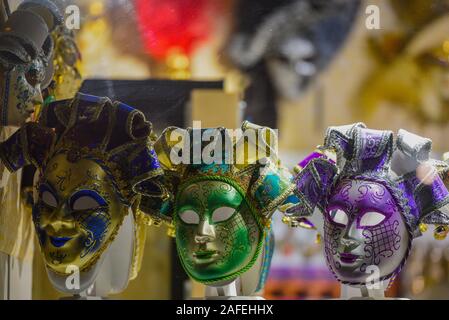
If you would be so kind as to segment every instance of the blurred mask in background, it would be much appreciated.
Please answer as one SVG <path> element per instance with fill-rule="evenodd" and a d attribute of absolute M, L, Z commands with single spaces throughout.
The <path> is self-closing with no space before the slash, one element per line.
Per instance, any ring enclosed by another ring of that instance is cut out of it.
<path fill-rule="evenodd" d="M 48 102 L 56 100 L 61 100 L 73 98 L 80 88 L 82 81 L 82 77 L 80 72 L 81 64 L 81 54 L 75 41 L 75 35 L 73 31 L 67 29 L 64 25 L 60 25 L 53 31 L 51 35 L 54 42 L 54 53 L 53 57 L 54 73 L 53 80 L 49 86 L 46 98 Z"/>
<path fill-rule="evenodd" d="M 276 125 L 275 99 L 279 98 L 297 100 L 314 81 L 319 73 L 330 63 L 346 39 L 356 18 L 360 2 L 359 0 L 321 0 L 317 1 L 301 0 L 284 0 L 282 1 L 240 1 L 237 7 L 235 29 L 230 38 L 227 48 L 228 57 L 233 64 L 249 76 L 251 83 L 246 93 L 246 100 L 248 104 L 248 120 L 272 126 Z M 264 114 L 261 109 L 270 113 Z"/>
<path fill-rule="evenodd" d="M 22 2 L 17 10 L 10 15 L 0 31 L 0 88 L 1 94 L 0 111 L 0 125 L 5 126 L 19 126 L 25 122 L 35 110 L 36 105 L 42 104 L 42 90 L 49 85 L 53 75 L 53 65 L 52 61 L 53 43 L 50 32 L 63 20 L 57 8 L 51 1 L 30 1 Z"/>

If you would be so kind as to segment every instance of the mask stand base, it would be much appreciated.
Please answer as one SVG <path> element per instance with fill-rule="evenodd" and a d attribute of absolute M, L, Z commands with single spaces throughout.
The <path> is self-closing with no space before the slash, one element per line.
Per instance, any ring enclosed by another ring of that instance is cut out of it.
<path fill-rule="evenodd" d="M 266 300 L 259 296 L 241 296 L 237 294 L 242 292 L 241 291 L 240 279 L 238 278 L 227 284 L 220 286 L 206 286 L 205 300 Z"/>
<path fill-rule="evenodd" d="M 369 289 L 365 286 L 355 287 L 347 285 L 341 284 L 341 291 L 340 300 L 409 300 L 405 298 L 395 298 L 385 297 L 385 289 L 388 287 L 382 282 L 378 288 Z"/>
<path fill-rule="evenodd" d="M 109 299 L 106 297 L 96 296 L 96 295 L 91 293 L 91 287 L 90 289 L 83 292 L 79 294 L 75 294 L 71 296 L 60 298 L 60 300 L 105 300 Z"/>

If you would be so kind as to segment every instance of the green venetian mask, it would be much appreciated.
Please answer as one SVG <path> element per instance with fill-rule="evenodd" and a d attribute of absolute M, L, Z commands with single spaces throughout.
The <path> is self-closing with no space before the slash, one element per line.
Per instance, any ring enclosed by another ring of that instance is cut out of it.
<path fill-rule="evenodd" d="M 193 183 L 182 189 L 177 200 L 177 205 L 175 215 L 176 241 L 178 253 L 184 268 L 190 277 L 200 282 L 211 284 L 234 279 L 253 265 L 259 254 L 261 248 L 263 236 L 262 229 L 253 214 L 248 204 L 240 192 L 230 184 L 219 181 L 210 181 L 206 180 Z"/>

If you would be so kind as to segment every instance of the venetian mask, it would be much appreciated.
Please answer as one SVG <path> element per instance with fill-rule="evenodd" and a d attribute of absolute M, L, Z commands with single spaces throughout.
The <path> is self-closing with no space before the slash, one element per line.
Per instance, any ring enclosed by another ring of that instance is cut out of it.
<path fill-rule="evenodd" d="M 0 91 L 1 95 L 0 110 L 0 126 L 19 126 L 29 119 L 36 106 L 43 104 L 41 91 L 49 85 L 53 74 L 53 65 L 51 58 L 53 51 L 53 42 L 50 36 L 52 29 L 62 21 L 58 8 L 51 2 L 45 1 L 24 1 L 18 7 L 8 18 L 5 24 L 0 29 Z"/>
<path fill-rule="evenodd" d="M 153 149 L 151 125 L 140 111 L 118 102 L 112 103 L 109 99 L 87 95 L 77 94 L 75 99 L 53 102 L 43 108 L 39 123 L 28 122 L 8 139 L 0 145 L 0 157 L 7 168 L 11 171 L 16 171 L 28 164 L 33 164 L 40 171 L 34 198 L 33 219 L 43 255 L 47 268 L 57 274 L 67 274 L 73 271 L 67 266 L 76 266 L 81 272 L 88 271 L 96 263 L 114 239 L 126 215 L 130 212 L 134 215 L 136 239 L 130 277 L 136 277 L 144 244 L 141 235 L 143 223 L 148 222 L 137 209 L 142 195 L 149 197 L 157 197 L 161 196 L 157 181 L 162 173 L 157 157 Z"/>
<path fill-rule="evenodd" d="M 46 67 L 43 59 L 37 59 L 28 65 L 20 65 L 15 67 L 11 70 L 3 73 L 3 77 L 0 78 L 0 86 L 2 99 L 0 121 L 3 126 L 19 126 L 29 119 L 34 111 L 36 106 L 42 104 L 43 100 L 41 90 L 41 86 L 45 78 L 46 72 Z"/>
<path fill-rule="evenodd" d="M 120 199 L 113 182 L 102 167 L 92 160 L 82 159 L 73 163 L 67 160 L 66 154 L 59 154 L 51 159 L 37 186 L 38 192 L 38 198 L 33 211 L 33 218 L 41 247 L 47 266 L 57 273 L 66 273 L 67 267 L 71 265 L 77 265 L 82 272 L 92 266 L 113 239 L 125 216 L 128 212 L 128 208 Z"/>
<path fill-rule="evenodd" d="M 189 276 L 202 282 L 214 282 L 233 278 L 237 274 L 239 274 L 248 267 L 255 258 L 260 248 L 262 236 L 261 228 L 258 224 L 243 196 L 232 186 L 224 182 L 214 181 L 202 181 L 188 186 L 180 193 L 175 214 L 176 244 L 182 263 Z"/>
<path fill-rule="evenodd" d="M 382 184 L 370 181 L 345 179 L 340 182 L 332 193 L 325 215 L 324 232 L 324 243 L 327 262 L 333 272 L 341 281 L 349 283 L 365 283 L 372 271 L 367 267 L 376 266 L 380 272 L 379 276 L 383 279 L 390 277 L 407 257 L 411 239 L 403 218 L 393 196 L 387 188 Z"/>
<path fill-rule="evenodd" d="M 324 146 L 300 163 L 299 173 L 296 177 L 299 204 L 288 213 L 288 221 L 298 221 L 313 214 L 315 207 L 322 211 L 324 222 L 324 248 L 328 266 L 338 280 L 345 284 L 357 286 L 364 286 L 368 283 L 394 279 L 405 263 L 410 251 L 413 238 L 420 235 L 420 224 L 440 224 L 447 225 L 449 221 L 449 193 L 440 177 L 436 173 L 436 163 L 428 157 L 432 141 L 400 129 L 395 142 L 392 132 L 368 129 L 361 123 L 352 125 L 329 128 L 326 134 Z"/>
<path fill-rule="evenodd" d="M 174 230 L 178 254 L 185 271 L 192 279 L 210 286 L 220 286 L 230 283 L 254 266 L 260 256 L 264 262 L 260 268 L 258 289 L 263 287 L 271 261 L 270 240 L 269 236 L 271 217 L 276 209 L 290 206 L 296 199 L 293 194 L 292 176 L 281 166 L 273 147 L 277 140 L 272 130 L 246 122 L 242 126 L 242 135 L 232 134 L 225 128 L 191 129 L 167 128 L 155 144 L 155 149 L 164 169 L 164 187 L 168 191 L 169 197 L 164 203 L 155 203 L 151 201 L 144 201 L 144 211 L 150 213 L 153 217 L 167 222 Z M 174 153 L 179 155 L 179 141 L 171 135 L 175 133 L 186 143 L 180 152 L 189 152 L 185 163 L 172 161 Z M 204 159 L 196 163 L 191 161 L 196 154 L 214 154 L 213 161 L 207 163 Z M 263 150 L 270 150 L 270 156 L 259 162 Z M 206 141 L 201 135 L 212 133 L 214 141 Z M 243 150 L 249 151 L 246 155 Z"/>
<path fill-rule="evenodd" d="M 257 65 L 264 63 L 271 83 L 275 88 L 279 96 L 285 99 L 297 99 L 303 95 L 305 90 L 313 83 L 317 76 L 329 63 L 336 54 L 346 39 L 354 22 L 360 4 L 359 0 L 343 1 L 298 1 L 294 0 L 268 3 L 264 3 L 263 13 L 264 17 L 260 18 L 260 11 L 253 23 L 247 24 L 248 20 L 255 19 L 247 15 L 248 9 L 260 6 L 259 1 L 246 1 L 239 6 L 238 29 L 232 36 L 228 45 L 228 54 L 232 62 L 240 68 L 246 71 L 253 71 Z M 257 24 L 259 27 L 247 29 L 247 26 Z M 262 81 L 260 77 L 253 81 Z"/>

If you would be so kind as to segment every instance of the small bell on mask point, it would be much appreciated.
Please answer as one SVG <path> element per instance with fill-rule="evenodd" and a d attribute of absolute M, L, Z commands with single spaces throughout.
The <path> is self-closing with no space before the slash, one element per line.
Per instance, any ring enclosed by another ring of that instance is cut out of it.
<path fill-rule="evenodd" d="M 153 217 L 151 218 L 150 218 L 152 222 L 151 225 L 155 227 L 160 227 L 162 224 L 162 220 L 158 219 L 156 219 Z"/>
<path fill-rule="evenodd" d="M 296 173 L 296 175 L 300 173 L 302 169 L 298 164 L 297 166 L 293 167 L 293 171 L 295 175 Z"/>
<path fill-rule="evenodd" d="M 272 219 L 269 219 L 264 222 L 264 226 L 269 229 L 271 228 L 272 221 L 270 220 Z"/>
<path fill-rule="evenodd" d="M 421 233 L 425 233 L 428 229 L 428 226 L 426 224 L 422 223 L 419 224 L 419 229 Z"/>
<path fill-rule="evenodd" d="M 283 223 L 288 225 L 291 226 L 291 222 L 292 222 L 290 218 L 286 216 L 285 215 L 282 219 L 282 221 Z"/>
<path fill-rule="evenodd" d="M 135 217 L 136 221 L 138 224 L 142 224 L 148 226 L 150 226 L 154 224 L 154 223 L 153 219 L 141 211 L 140 209 L 136 209 L 135 212 Z"/>
<path fill-rule="evenodd" d="M 437 240 L 444 240 L 449 232 L 449 226 L 444 225 L 440 225 L 436 227 L 434 231 L 434 238 Z"/>
<path fill-rule="evenodd" d="M 449 152 L 447 152 L 443 154 L 443 161 L 448 161 L 449 159 Z"/>
<path fill-rule="evenodd" d="M 169 224 L 171 225 L 168 225 L 167 231 L 167 235 L 170 237 L 175 238 L 176 236 L 175 228 L 173 224 Z"/>
<path fill-rule="evenodd" d="M 320 233 L 317 233 L 316 235 L 315 244 L 321 244 L 322 242 L 322 238 Z"/>
<path fill-rule="evenodd" d="M 291 217 L 284 216 L 282 219 L 282 222 L 290 227 L 295 228 L 300 226 L 300 223 L 295 219 Z"/>

